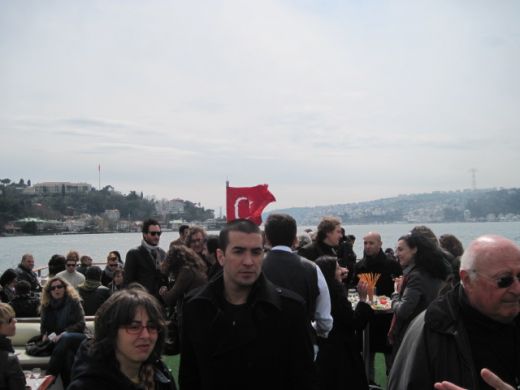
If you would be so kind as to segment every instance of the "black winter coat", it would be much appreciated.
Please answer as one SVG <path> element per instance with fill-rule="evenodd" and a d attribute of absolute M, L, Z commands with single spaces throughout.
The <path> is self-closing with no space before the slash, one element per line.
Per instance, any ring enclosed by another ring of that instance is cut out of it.
<path fill-rule="evenodd" d="M 143 245 L 129 251 L 126 256 L 124 271 L 124 282 L 127 285 L 133 282 L 138 282 L 146 288 L 148 292 L 160 299 L 158 293 L 160 286 L 165 285 L 165 277 L 156 266 L 155 261 L 145 247 Z M 165 258 L 166 254 L 161 248 L 156 248 L 160 253 L 160 258 Z"/>
<path fill-rule="evenodd" d="M 41 325 L 40 323 L 41 335 L 46 334 L 48 335 L 54 332 L 58 335 L 64 331 L 81 333 L 85 333 L 85 322 L 83 309 L 79 300 L 74 300 L 67 295 L 62 302 L 57 305 L 55 304 L 51 304 L 41 309 Z"/>
<path fill-rule="evenodd" d="M 338 257 L 337 253 L 337 249 L 322 242 L 315 241 L 303 247 L 298 250 L 298 255 L 299 255 L 309 260 L 314 261 L 318 258 L 322 256 L 331 256 L 336 258 Z"/>
<path fill-rule="evenodd" d="M 94 315 L 99 307 L 109 298 L 110 294 L 109 288 L 102 285 L 94 288 L 87 286 L 86 284 L 78 286 L 78 291 L 82 299 L 82 305 L 86 316 L 90 316 Z"/>
<path fill-rule="evenodd" d="M 359 302 L 354 311 L 348 299 L 342 286 L 338 281 L 337 285 L 329 286 L 331 298 L 331 313 L 334 320 L 332 329 L 326 339 L 319 338 L 319 350 L 316 362 L 320 386 L 322 390 L 347 389 L 368 389 L 368 383 L 365 372 L 361 351 L 357 342 L 356 333 L 364 328 L 373 314 L 371 307 L 363 302 Z"/>
<path fill-rule="evenodd" d="M 479 390 L 479 370 L 475 369 L 470 342 L 461 312 L 461 301 L 467 299 L 461 286 L 457 285 L 454 289 L 432 302 L 427 310 L 418 315 L 410 325 L 407 331 L 393 363 L 389 378 L 388 390 L 401 390 L 432 389 L 435 382 L 446 380 L 466 389 Z M 516 316 L 514 326 L 516 330 L 516 337 L 511 339 L 512 344 L 516 342 L 516 351 L 520 350 L 520 316 Z M 520 372 L 520 359 L 517 358 L 518 369 L 516 373 Z"/>
<path fill-rule="evenodd" d="M 29 294 L 25 294 L 23 295 L 15 296 L 15 298 L 9 303 L 12 307 L 16 313 L 16 317 L 39 317 L 38 308 L 40 303 L 39 299 Z"/>
<path fill-rule="evenodd" d="M 142 387 L 131 382 L 120 370 L 118 362 L 115 356 L 111 356 L 105 359 L 92 355 L 90 345 L 93 340 L 85 340 L 81 345 L 77 353 L 71 373 L 71 382 L 66 390 L 82 390 L 86 389 L 103 390 L 142 390 Z M 155 390 L 176 390 L 175 382 L 168 369 L 161 360 L 157 360 L 153 363 L 155 372 L 154 378 L 155 386 Z"/>
<path fill-rule="evenodd" d="M 31 291 L 39 292 L 43 289 L 42 288 L 38 280 L 36 273 L 31 270 L 26 268 L 21 264 L 19 264 L 15 271 L 17 274 L 17 280 L 24 280 L 30 283 L 31 285 Z"/>
<path fill-rule="evenodd" d="M 313 362 L 313 350 L 308 329 L 308 320 L 303 300 L 295 293 L 275 286 L 261 274 L 250 293 L 246 304 L 234 308 L 240 310 L 240 316 L 235 317 L 226 314 L 230 305 L 224 301 L 224 287 L 222 274 L 211 281 L 208 285 L 189 294 L 183 306 L 183 328 L 179 377 L 180 388 L 184 390 L 205 389 L 248 390 L 299 390 L 314 389 L 316 384 L 315 372 Z"/>
<path fill-rule="evenodd" d="M 25 377 L 17 357 L 14 353 L 10 339 L 0 334 L 0 390 L 24 390 L 26 382 Z"/>

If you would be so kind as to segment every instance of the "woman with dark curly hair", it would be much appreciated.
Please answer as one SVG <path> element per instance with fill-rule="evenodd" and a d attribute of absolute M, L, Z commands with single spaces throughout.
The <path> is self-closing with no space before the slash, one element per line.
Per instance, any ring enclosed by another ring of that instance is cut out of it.
<path fill-rule="evenodd" d="M 207 281 L 207 267 L 203 260 L 199 257 L 195 251 L 183 245 L 171 245 L 166 258 L 163 264 L 163 272 L 172 275 L 175 281 L 173 287 L 169 290 L 165 287 L 161 288 L 159 292 L 165 302 L 168 306 L 172 307 L 181 302 L 182 298 L 186 293 L 195 288 L 205 284 Z"/>
<path fill-rule="evenodd" d="M 175 382 L 168 369 L 160 358 L 165 338 L 165 322 L 161 308 L 156 299 L 144 290 L 133 288 L 129 288 L 116 292 L 98 309 L 95 320 L 95 333 L 94 338 L 84 341 L 79 350 L 72 371 L 72 381 L 67 389 L 71 390 L 84 389 L 108 390 L 121 389 L 171 390 L 176 389 Z"/>
<path fill-rule="evenodd" d="M 395 284 L 395 290 L 392 296 L 392 308 L 394 312 L 394 316 L 388 336 L 390 342 L 393 346 L 392 357 L 396 354 L 408 325 L 417 315 L 427 308 L 432 301 L 437 297 L 451 271 L 450 267 L 438 245 L 423 235 L 415 233 L 410 233 L 399 238 L 396 251 L 396 255 L 403 270 L 403 276 L 396 279 Z"/>

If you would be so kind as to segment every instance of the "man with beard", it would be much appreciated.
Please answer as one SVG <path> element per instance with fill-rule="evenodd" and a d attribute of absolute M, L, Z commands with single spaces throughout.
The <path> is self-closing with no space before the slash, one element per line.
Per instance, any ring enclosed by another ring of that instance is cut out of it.
<path fill-rule="evenodd" d="M 158 221 L 152 219 L 148 219 L 143 222 L 142 231 L 142 241 L 140 246 L 129 251 L 126 256 L 124 271 L 125 284 L 128 285 L 133 282 L 141 283 L 150 293 L 159 299 L 159 290 L 162 285 L 166 285 L 165 278 L 160 269 L 160 266 L 166 255 L 165 251 L 158 246 L 161 234 L 161 227 Z"/>
<path fill-rule="evenodd" d="M 364 238 L 364 257 L 355 265 L 354 270 L 353 284 L 356 285 L 359 281 L 358 274 L 369 273 L 378 273 L 380 276 L 376 284 L 376 294 L 390 297 L 394 290 L 394 284 L 393 279 L 401 275 L 402 271 L 399 263 L 388 258 L 382 250 L 382 244 L 381 235 L 376 232 L 369 232 Z M 370 323 L 370 366 L 369 379 L 373 384 L 374 380 L 374 366 L 375 352 L 384 352 L 387 369 L 389 369 L 392 348 L 387 341 L 387 336 L 392 320 L 392 313 L 379 313 L 373 317 Z"/>

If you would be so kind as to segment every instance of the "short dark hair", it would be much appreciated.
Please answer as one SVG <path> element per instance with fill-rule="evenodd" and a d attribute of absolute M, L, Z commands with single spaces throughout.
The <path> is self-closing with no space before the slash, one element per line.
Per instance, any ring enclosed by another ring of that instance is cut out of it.
<path fill-rule="evenodd" d="M 15 286 L 15 291 L 16 295 L 26 295 L 30 293 L 31 291 L 31 285 L 28 281 L 24 280 L 18 280 Z"/>
<path fill-rule="evenodd" d="M 233 231 L 238 232 L 249 234 L 262 234 L 260 228 L 256 224 L 249 220 L 243 219 L 238 219 L 227 223 L 224 227 L 219 234 L 219 248 L 223 251 L 225 251 L 229 243 L 229 233 Z"/>
<path fill-rule="evenodd" d="M 147 220 L 143 221 L 142 229 L 142 233 L 148 233 L 149 227 L 152 225 L 158 225 L 160 228 L 160 225 L 158 221 L 150 218 L 151 219 L 145 219 Z"/>
<path fill-rule="evenodd" d="M 138 307 L 142 307 L 148 314 L 150 322 L 159 327 L 158 337 L 152 353 L 146 362 L 152 362 L 161 357 L 161 353 L 165 338 L 165 321 L 161 307 L 156 299 L 143 289 L 135 288 L 128 288 L 116 292 L 109 297 L 100 307 L 96 313 L 95 322 L 95 334 L 93 342 L 93 353 L 105 357 L 114 355 L 115 347 L 119 328 L 125 325 L 129 325 L 134 319 L 135 314 Z"/>
<path fill-rule="evenodd" d="M 181 235 L 183 234 L 185 230 L 189 229 L 189 225 L 183 224 L 181 225 L 180 226 L 178 230 L 179 234 Z"/>
<path fill-rule="evenodd" d="M 279 245 L 291 247 L 296 237 L 297 231 L 297 227 L 295 219 L 291 216 L 287 214 L 270 214 L 265 224 L 265 234 L 267 239 L 272 247 Z"/>
<path fill-rule="evenodd" d="M 9 284 L 14 281 L 17 277 L 17 273 L 13 269 L 9 268 L 8 269 L 4 271 L 4 272 L 0 277 L 0 284 L 1 286 L 5 286 L 8 284 Z"/>
<path fill-rule="evenodd" d="M 218 235 L 210 234 L 212 235 L 208 235 L 206 246 L 209 254 L 216 254 L 216 250 L 218 249 L 219 245 L 219 239 Z"/>
<path fill-rule="evenodd" d="M 51 258 L 48 263 L 48 272 L 50 276 L 55 275 L 60 272 L 65 270 L 65 268 L 66 260 L 64 256 L 59 254 L 54 254 Z"/>
<path fill-rule="evenodd" d="M 97 266 L 92 266 L 88 268 L 87 269 L 85 275 L 86 279 L 89 280 L 101 281 L 102 272 L 101 268 Z"/>

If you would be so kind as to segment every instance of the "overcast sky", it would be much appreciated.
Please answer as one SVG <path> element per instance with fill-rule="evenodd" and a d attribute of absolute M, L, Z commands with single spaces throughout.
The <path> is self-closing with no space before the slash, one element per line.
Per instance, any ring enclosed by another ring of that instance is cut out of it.
<path fill-rule="evenodd" d="M 520 147 L 520 2 L 516 0 L 348 1 L 249 1 L 63 0 L 49 1 L 0 0 L 0 176 L 18 180 L 87 182 L 98 187 L 98 164 L 101 164 L 101 187 L 108 184 L 125 193 L 134 190 L 161 198 L 181 198 L 201 203 L 207 208 L 225 207 L 225 179 L 234 187 L 267 183 L 278 200 L 267 209 L 345 203 L 412 193 L 471 188 L 471 168 L 477 169 L 477 187 L 519 187 Z"/>

